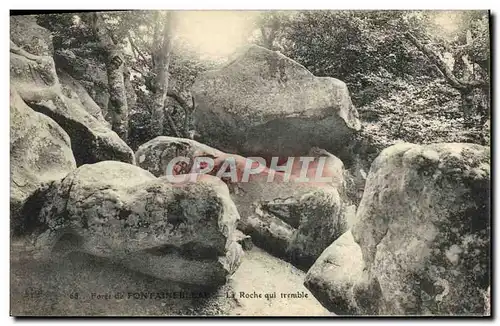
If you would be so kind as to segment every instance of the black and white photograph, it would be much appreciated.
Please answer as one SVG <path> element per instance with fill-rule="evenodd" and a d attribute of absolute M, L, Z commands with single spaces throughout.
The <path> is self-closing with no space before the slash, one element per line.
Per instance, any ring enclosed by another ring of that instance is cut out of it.
<path fill-rule="evenodd" d="M 9 273 L 10 317 L 320 317 L 324 318 L 449 316 L 491 318 L 492 274 L 491 140 L 492 72 L 491 65 L 492 13 L 488 10 L 113 10 L 9 11 L 10 50 L 10 154 Z"/>

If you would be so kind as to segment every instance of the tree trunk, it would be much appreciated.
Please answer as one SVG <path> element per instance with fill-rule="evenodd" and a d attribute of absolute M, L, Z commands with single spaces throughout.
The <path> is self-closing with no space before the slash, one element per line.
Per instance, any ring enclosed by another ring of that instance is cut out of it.
<path fill-rule="evenodd" d="M 468 127 L 471 127 L 475 125 L 475 124 L 473 120 L 473 114 L 475 110 L 474 106 L 474 95 L 472 90 L 470 90 L 464 89 L 460 91 L 461 97 L 461 103 L 464 121 L 464 125 Z"/>
<path fill-rule="evenodd" d="M 128 133 L 128 109 L 125 84 L 124 79 L 124 58 L 122 49 L 114 43 L 112 38 L 105 26 L 105 24 L 100 14 L 94 12 L 92 19 L 92 28 L 100 44 L 101 49 L 103 50 L 106 56 L 106 65 L 109 93 L 109 99 L 108 110 L 111 116 L 111 120 L 112 130 L 116 132 L 124 141 L 127 141 Z"/>
<path fill-rule="evenodd" d="M 127 141 L 128 135 L 128 108 L 126 96 L 126 88 L 124 83 L 123 64 L 107 64 L 107 73 L 109 89 L 109 93 L 110 95 L 108 109 L 111 113 L 112 125 L 112 130 L 116 132 L 124 141 Z M 110 60 L 117 60 L 114 58 L 120 58 L 120 53 L 115 52 L 109 55 Z"/>
<path fill-rule="evenodd" d="M 429 47 L 418 40 L 415 36 L 408 32 L 405 35 L 408 40 L 418 49 L 427 56 L 427 57 L 438 69 L 440 71 L 451 86 L 460 92 L 461 96 L 463 119 L 464 117 L 464 125 L 468 127 L 476 125 L 477 123 L 474 118 L 477 114 L 481 115 L 483 120 L 484 120 L 486 108 L 483 102 L 483 94 L 488 93 L 489 86 L 487 81 L 483 80 L 477 80 L 473 79 L 474 75 L 469 71 L 473 65 L 469 62 L 469 58 L 463 54 L 461 57 L 464 65 L 462 78 L 457 78 L 453 72 L 441 58 L 438 54 Z"/>
<path fill-rule="evenodd" d="M 274 51 L 278 49 L 274 44 L 274 43 L 278 35 L 278 31 L 279 31 L 281 27 L 281 23 L 280 18 L 277 14 L 271 13 L 269 17 L 269 21 L 263 25 L 260 26 L 260 30 L 262 35 L 263 46 L 270 50 Z"/>
<path fill-rule="evenodd" d="M 152 101 L 151 124 L 151 133 L 154 137 L 162 135 L 165 121 L 164 110 L 164 105 L 167 94 L 168 86 L 168 72 L 171 54 L 172 44 L 172 30 L 174 15 L 174 13 L 169 11 L 166 16 L 166 21 L 163 25 L 162 32 L 155 31 L 157 38 L 153 41 L 156 45 L 153 52 L 153 71 L 154 75 Z M 160 28 L 161 24 L 156 27 Z"/>
<path fill-rule="evenodd" d="M 193 138 L 192 132 L 189 127 L 192 119 L 192 115 L 194 111 L 194 97 L 192 97 L 192 104 L 190 104 L 182 98 L 179 94 L 172 90 L 168 90 L 167 95 L 169 97 L 175 100 L 180 106 L 183 109 L 184 113 L 184 121 L 183 128 L 181 132 L 185 138 Z"/>
<path fill-rule="evenodd" d="M 124 67 L 124 82 L 126 93 L 127 104 L 128 110 L 129 112 L 135 108 L 137 101 L 137 96 L 133 87 L 132 83 L 130 79 L 131 78 L 131 74 L 130 69 L 127 68 L 129 67 Z"/>
<path fill-rule="evenodd" d="M 485 92 L 483 89 L 473 88 L 465 89 L 460 91 L 461 97 L 461 102 L 462 110 L 464 118 L 464 125 L 468 127 L 481 127 L 488 120 L 490 116 L 489 107 L 490 107 L 489 100 L 489 92 Z"/>

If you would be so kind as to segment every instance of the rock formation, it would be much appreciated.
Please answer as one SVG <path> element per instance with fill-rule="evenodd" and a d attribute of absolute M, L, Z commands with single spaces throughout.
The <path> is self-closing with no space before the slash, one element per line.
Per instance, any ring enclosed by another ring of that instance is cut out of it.
<path fill-rule="evenodd" d="M 325 250 L 307 274 L 305 284 L 318 299 L 333 312 L 343 314 L 408 315 L 412 314 L 453 315 L 483 315 L 485 305 L 485 293 L 490 284 L 490 149 L 476 144 L 446 143 L 426 145 L 416 145 L 405 143 L 392 146 L 384 150 L 372 164 L 351 234 L 345 234 Z"/>
<path fill-rule="evenodd" d="M 301 65 L 277 52 L 254 45 L 247 48 L 233 61 L 221 68 L 201 74 L 194 83 L 192 90 L 195 102 L 194 118 L 196 127 L 205 143 L 221 150 L 246 156 L 281 157 L 304 155 L 314 146 L 323 148 L 342 158 L 340 155 L 356 131 L 360 129 L 357 111 L 352 104 L 347 87 L 342 81 L 328 77 L 316 77 Z"/>
<path fill-rule="evenodd" d="M 72 151 L 69 137 L 64 130 L 48 117 L 34 111 L 25 104 L 12 86 L 10 92 L 10 177 L 11 183 L 10 196 L 11 218 L 11 231 L 18 232 L 18 228 L 22 228 L 21 212 L 27 198 L 33 194 L 43 183 L 61 179 L 68 173 L 77 167 Z"/>
<path fill-rule="evenodd" d="M 159 136 L 141 145 L 135 153 L 135 158 L 137 165 L 158 177 L 166 175 L 166 169 L 169 162 L 173 159 L 181 156 L 186 157 L 192 160 L 196 157 L 219 157 L 226 154 L 219 150 L 190 139 L 164 136 Z"/>
<path fill-rule="evenodd" d="M 239 216 L 226 186 L 217 178 L 207 176 L 195 183 L 173 184 L 133 165 L 114 161 L 105 161 L 100 163 L 84 165 L 71 173 L 60 182 L 54 182 L 36 195 L 42 204 L 35 220 L 31 224 L 35 244 L 34 255 L 40 259 L 47 259 L 74 251 L 80 251 L 119 262 L 129 268 L 165 279 L 206 286 L 215 286 L 225 283 L 226 277 L 234 272 L 239 265 L 242 254 L 241 246 L 236 242 L 234 233 Z M 67 241 L 66 245 L 60 245 L 60 241 Z"/>
<path fill-rule="evenodd" d="M 170 137 L 157 137 L 139 147 L 135 155 L 138 165 L 157 176 L 166 175 L 169 162 L 176 157 L 185 156 L 192 162 L 196 157 L 208 157 L 213 159 L 215 168 L 208 173 L 214 175 L 233 170 L 236 180 L 226 177 L 221 177 L 229 186 L 231 196 L 237 207 L 241 217 L 238 228 L 252 237 L 252 241 L 266 250 L 293 263 L 302 268 L 306 269 L 311 266 L 322 251 L 347 229 L 349 221 L 353 219 L 355 207 L 350 205 L 345 193 L 344 167 L 341 161 L 333 155 L 315 147 L 308 155 L 313 158 L 304 176 L 311 178 L 310 182 L 298 182 L 301 172 L 302 163 L 298 159 L 291 165 L 291 178 L 288 183 L 284 173 L 263 166 L 263 170 L 256 174 L 249 174 L 248 180 L 244 180 L 247 159 L 241 156 L 222 152 L 193 140 Z M 321 156 L 326 160 L 321 177 L 331 177 L 330 182 L 321 182 L 313 181 L 319 167 L 318 160 Z M 230 161 L 234 162 L 233 166 L 229 163 L 224 171 L 224 164 Z M 275 175 L 273 181 L 269 182 L 268 178 L 271 174 Z M 188 166 L 182 173 L 188 173 L 191 167 Z"/>
<path fill-rule="evenodd" d="M 48 116 L 57 122 L 66 132 L 70 136 L 72 147 L 77 164 L 79 165 L 107 160 L 116 160 L 128 163 L 133 163 L 133 152 L 124 141 L 119 138 L 117 134 L 109 129 L 107 124 L 98 115 L 96 104 L 92 103 L 91 99 L 82 87 L 76 88 L 74 81 L 71 86 L 66 78 L 63 88 L 59 81 L 54 62 L 48 50 L 36 50 L 36 53 L 30 53 L 28 50 L 37 49 L 30 40 L 37 39 L 41 49 L 49 48 L 50 38 L 46 38 L 50 33 L 36 24 L 30 16 L 12 18 L 10 65 L 11 83 L 17 90 L 22 99 L 32 108 Z M 32 38 L 20 37 L 16 31 L 26 28 L 28 24 L 31 29 L 32 33 L 36 33 Z M 16 44 L 13 40 L 20 42 L 29 42 Z"/>

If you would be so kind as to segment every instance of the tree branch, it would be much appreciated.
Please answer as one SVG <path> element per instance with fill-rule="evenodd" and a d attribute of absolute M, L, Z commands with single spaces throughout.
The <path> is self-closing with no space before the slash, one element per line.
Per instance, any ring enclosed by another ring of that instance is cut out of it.
<path fill-rule="evenodd" d="M 416 47 L 428 57 L 437 67 L 448 81 L 451 85 L 453 87 L 457 89 L 463 89 L 464 85 L 454 76 L 452 72 L 449 68 L 444 61 L 441 60 L 437 54 L 421 42 L 414 36 L 408 31 L 405 35 L 412 43 Z"/>
<path fill-rule="evenodd" d="M 170 128 L 178 138 L 182 138 L 182 135 L 181 135 L 176 127 L 174 122 L 170 115 L 169 113 L 168 115 L 168 111 L 166 107 L 163 108 L 164 112 L 164 115 L 166 118 Z"/>
<path fill-rule="evenodd" d="M 141 74 L 142 75 L 146 74 L 145 73 L 145 72 L 138 69 L 132 66 L 131 65 L 131 69 L 132 69 Z"/>
<path fill-rule="evenodd" d="M 189 132 L 189 120 L 191 115 L 194 110 L 194 98 L 192 98 L 193 105 L 189 105 L 188 102 L 183 99 L 180 95 L 175 92 L 171 90 L 170 90 L 168 91 L 167 92 L 167 96 L 174 99 L 181 107 L 184 111 L 185 115 L 184 120 L 184 126 L 183 126 L 186 137 L 188 136 Z"/>
<path fill-rule="evenodd" d="M 188 104 L 188 102 L 183 99 L 180 95 L 175 92 L 171 90 L 168 90 L 167 92 L 167 96 L 172 98 L 179 103 L 179 105 L 184 109 L 182 110 L 187 111 L 190 113 L 193 111 L 193 107 L 192 106 Z"/>
<path fill-rule="evenodd" d="M 416 47 L 429 58 L 431 62 L 435 65 L 447 80 L 451 86 L 458 90 L 465 90 L 473 88 L 485 87 L 488 84 L 484 81 L 476 80 L 470 81 L 466 81 L 459 79 L 455 76 L 451 70 L 443 60 L 431 49 L 418 40 L 416 37 L 409 32 L 405 33 L 405 35 L 408 40 Z"/>
<path fill-rule="evenodd" d="M 135 43 L 132 38 L 129 31 L 128 38 L 128 39 L 132 47 L 144 61 L 145 64 L 151 69 L 152 69 L 152 67 L 148 61 L 142 53 L 135 44 Z"/>

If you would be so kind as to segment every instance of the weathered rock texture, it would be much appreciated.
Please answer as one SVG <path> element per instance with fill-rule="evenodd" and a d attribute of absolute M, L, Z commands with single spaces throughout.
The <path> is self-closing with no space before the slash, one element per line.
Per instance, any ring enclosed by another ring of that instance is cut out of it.
<path fill-rule="evenodd" d="M 444 143 L 421 146 L 406 143 L 392 146 L 384 150 L 373 163 L 368 177 L 364 194 L 357 213 L 357 221 L 352 230 L 353 240 L 346 234 L 325 251 L 308 273 L 305 284 L 324 305 L 336 313 L 349 314 L 401 315 L 416 314 L 451 315 L 483 315 L 485 305 L 485 292 L 490 284 L 490 156 L 489 148 L 474 144 Z M 348 276 L 341 270 L 352 270 L 352 275 Z"/>
<path fill-rule="evenodd" d="M 232 197 L 237 206 L 242 218 L 238 227 L 245 233 L 251 236 L 253 242 L 275 255 L 284 259 L 303 269 L 307 270 L 326 247 L 347 230 L 349 224 L 354 218 L 355 208 L 347 198 L 344 179 L 345 171 L 342 163 L 336 156 L 314 147 L 307 155 L 315 159 L 309 166 L 306 175 L 310 180 L 309 182 L 298 182 L 302 165 L 299 161 L 293 163 L 290 180 L 286 181 L 284 174 L 268 168 L 256 175 L 252 175 L 248 182 L 240 182 L 235 185 Z M 330 177 L 330 181 L 315 181 L 320 158 L 326 159 L 321 177 Z M 268 177 L 273 172 L 275 177 L 272 182 L 268 182 Z M 245 166 L 242 162 L 236 166 Z"/>
<path fill-rule="evenodd" d="M 65 49 L 57 49 L 54 54 L 54 60 L 57 68 L 65 71 L 80 83 L 86 90 L 91 97 L 102 110 L 102 113 L 105 118 L 108 111 L 109 95 L 107 74 L 105 64 L 84 57 L 76 54 L 72 51 Z"/>
<path fill-rule="evenodd" d="M 20 16 L 10 16 L 10 40 L 12 41 L 26 51 L 34 55 L 43 56 L 52 56 L 54 51 L 51 32 L 40 26 L 36 22 L 36 16 L 32 15 L 22 15 Z"/>
<path fill-rule="evenodd" d="M 63 93 L 70 101 L 75 101 L 84 108 L 87 112 L 101 123 L 110 129 L 110 124 L 105 120 L 103 115 L 102 110 L 90 96 L 86 90 L 81 84 L 80 82 L 75 79 L 65 71 L 62 69 L 57 69 L 57 75 L 61 84 Z"/>
<path fill-rule="evenodd" d="M 322 304 L 325 308 L 339 315 L 346 315 L 359 313 L 353 290 L 354 285 L 362 281 L 364 264 L 363 265 L 361 250 L 358 244 L 354 240 L 350 229 L 332 243 L 319 257 L 314 264 L 309 270 L 306 275 L 304 284 Z"/>
<path fill-rule="evenodd" d="M 309 268 L 326 248 L 348 228 L 349 215 L 354 215 L 354 207 L 349 205 L 342 201 L 336 189 L 328 187 L 312 190 L 297 198 L 290 197 L 285 199 L 279 198 L 267 201 L 262 201 L 256 205 L 255 213 L 249 216 L 240 227 L 243 231 L 251 236 L 253 242 L 277 256 L 284 259 L 305 270 Z"/>
<path fill-rule="evenodd" d="M 349 220 L 354 218 L 355 209 L 346 198 L 343 164 L 337 157 L 323 150 L 316 148 L 310 151 L 309 156 L 316 158 L 322 157 L 326 159 L 322 177 L 331 177 L 331 182 L 295 182 L 301 174 L 302 163 L 297 160 L 292 167 L 290 181 L 286 182 L 283 173 L 266 168 L 260 174 L 251 174 L 247 182 L 242 181 L 247 159 L 236 154 L 228 154 L 192 140 L 172 137 L 157 137 L 139 147 L 135 155 L 138 165 L 158 176 L 165 175 L 168 163 L 176 157 L 183 156 L 193 161 L 196 157 L 211 157 L 215 162 L 215 167 L 210 174 L 215 175 L 220 172 L 221 166 L 231 158 L 235 165 L 226 167 L 227 171 L 234 170 L 237 180 L 223 179 L 228 185 L 241 217 L 238 228 L 251 236 L 254 243 L 277 256 L 282 257 L 305 269 L 311 266 L 322 251 L 347 229 Z M 317 160 L 310 163 L 306 176 L 312 179 L 316 176 Z M 268 183 L 268 175 L 275 172 L 274 181 Z M 186 172 L 190 170 L 189 165 Z"/>
<path fill-rule="evenodd" d="M 192 91 L 195 101 L 194 117 L 197 130 L 206 143 L 227 152 L 238 153 L 245 156 L 284 157 L 305 154 L 314 146 L 324 148 L 335 154 L 339 154 L 349 141 L 354 132 L 360 129 L 357 111 L 352 104 L 347 87 L 342 81 L 328 77 L 316 77 L 300 64 L 280 54 L 258 46 L 250 46 L 236 59 L 222 68 L 204 73 L 198 77 L 193 86 Z"/>
<path fill-rule="evenodd" d="M 72 148 L 78 165 L 108 160 L 117 160 L 129 163 L 134 163 L 133 152 L 117 134 L 109 129 L 108 126 L 98 114 L 98 108 L 82 87 L 78 87 L 74 79 L 71 84 L 66 77 L 62 88 L 57 75 L 53 59 L 41 50 L 36 52 L 44 55 L 35 55 L 31 53 L 20 51 L 19 48 L 32 49 L 31 44 L 15 44 L 11 43 L 10 64 L 11 84 L 15 86 L 21 97 L 30 107 L 52 118 L 67 132 L 71 139 Z M 24 25 L 29 23 L 33 31 L 47 31 L 30 20 L 26 21 L 22 20 L 22 28 L 29 28 Z M 26 40 L 15 36 L 15 32 L 11 32 L 11 39 Z M 43 40 L 46 44 L 45 33 L 40 33 L 39 40 Z M 10 24 L 17 26 L 16 19 L 12 19 Z"/>
<path fill-rule="evenodd" d="M 76 168 L 76 163 L 72 151 L 69 137 L 62 128 L 51 119 L 34 111 L 28 107 L 12 87 L 10 93 L 10 173 L 11 187 L 10 196 L 11 218 L 11 231 L 16 232 L 23 225 L 20 216 L 25 201 L 42 183 L 61 179 L 72 170 Z"/>
<path fill-rule="evenodd" d="M 66 251 L 73 246 L 73 250 L 81 251 L 97 256 L 118 260 L 127 267 L 165 279 L 206 286 L 224 284 L 227 275 L 232 274 L 239 265 L 243 250 L 233 237 L 239 215 L 226 187 L 219 179 L 208 176 L 196 183 L 170 184 L 163 178 L 158 178 L 136 166 L 116 161 L 106 161 L 80 167 L 58 183 L 54 183 L 37 195 L 43 198 L 37 220 L 30 223 L 42 232 L 36 238 L 35 253 L 41 258 L 51 258 L 61 248 Z M 70 243 L 64 246 L 58 245 L 62 240 Z"/>
<path fill-rule="evenodd" d="M 135 158 L 137 165 L 158 177 L 166 175 L 166 169 L 169 162 L 173 159 L 181 156 L 186 157 L 192 160 L 196 157 L 219 157 L 226 154 L 216 149 L 190 139 L 164 136 L 159 136 L 145 143 L 139 147 L 135 154 Z"/>

